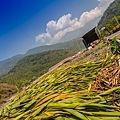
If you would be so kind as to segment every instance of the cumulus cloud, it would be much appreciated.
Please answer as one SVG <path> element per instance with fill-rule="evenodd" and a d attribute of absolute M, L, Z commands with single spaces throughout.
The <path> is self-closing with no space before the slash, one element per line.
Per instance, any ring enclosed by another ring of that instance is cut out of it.
<path fill-rule="evenodd" d="M 70 13 L 66 15 L 64 15 L 56 21 L 52 20 L 47 23 L 46 28 L 46 32 L 44 33 L 42 33 L 37 36 L 36 37 L 36 41 L 41 41 L 43 43 L 51 44 L 55 43 L 60 42 L 60 39 L 68 32 L 73 31 L 84 26 L 84 25 L 92 20 L 93 20 L 101 15 L 102 15 L 105 10 L 109 5 L 110 3 L 114 1 L 115 0 L 96 0 L 99 1 L 99 5 L 90 11 L 87 11 L 83 13 L 82 14 L 80 17 L 81 18 L 77 18 L 71 19 L 72 15 Z"/>

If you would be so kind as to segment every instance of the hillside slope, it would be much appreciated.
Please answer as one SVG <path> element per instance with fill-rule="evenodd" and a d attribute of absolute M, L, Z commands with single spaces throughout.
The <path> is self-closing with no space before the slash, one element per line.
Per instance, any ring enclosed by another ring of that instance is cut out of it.
<path fill-rule="evenodd" d="M 25 56 L 21 55 L 17 55 L 15 56 L 10 58 L 3 61 L 0 61 L 0 76 L 1 76 L 9 72 L 9 70 L 11 70 L 16 63 L 22 58 Z"/>
<path fill-rule="evenodd" d="M 98 24 L 99 28 L 102 28 L 106 23 L 110 22 L 111 19 L 115 16 L 120 16 L 120 0 L 114 0 L 114 2 L 109 5 L 109 6 L 104 13 Z"/>
<path fill-rule="evenodd" d="M 49 45 L 41 46 L 28 50 L 25 54 L 21 55 L 17 55 L 13 57 L 3 61 L 0 61 L 0 76 L 1 76 L 8 73 L 15 65 L 19 60 L 26 56 L 28 56 L 34 54 L 40 53 L 46 51 L 52 50 L 65 49 L 72 49 L 70 50 L 77 52 L 81 50 L 77 47 L 80 46 L 78 47 L 82 48 L 86 47 L 82 44 L 81 39 L 80 37 L 79 40 L 78 38 L 76 42 L 76 40 L 72 40 L 64 43 L 58 43 L 53 45 Z"/>
<path fill-rule="evenodd" d="M 59 62 L 67 57 L 68 57 L 74 54 L 75 53 L 71 50 L 65 50 L 61 49 L 63 50 L 56 50 L 48 51 L 40 53 L 33 55 L 28 56 L 20 60 L 8 73 L 8 74 L 0 78 L 0 81 L 6 83 L 4 82 L 11 84 L 16 85 L 19 87 L 17 88 L 22 88 L 27 85 L 31 82 L 36 79 L 43 74 L 48 71 L 48 69 Z"/>

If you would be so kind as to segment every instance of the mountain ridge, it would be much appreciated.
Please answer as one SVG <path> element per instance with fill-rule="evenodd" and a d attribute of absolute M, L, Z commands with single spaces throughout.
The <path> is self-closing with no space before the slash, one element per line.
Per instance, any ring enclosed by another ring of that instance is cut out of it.
<path fill-rule="evenodd" d="M 19 60 L 27 56 L 34 54 L 40 53 L 46 51 L 52 50 L 63 49 L 73 49 L 71 50 L 78 52 L 76 51 L 80 51 L 79 50 L 77 46 L 76 40 L 70 40 L 72 41 L 67 41 L 63 43 L 64 42 L 54 44 L 52 45 L 47 45 L 41 46 L 34 48 L 31 49 L 26 52 L 25 54 L 17 55 L 3 61 L 0 61 L 0 76 L 7 74 L 15 65 Z M 79 40 L 77 39 L 78 44 L 84 48 L 85 46 L 83 45 L 81 40 L 83 39 L 79 38 Z"/>
<path fill-rule="evenodd" d="M 49 69 L 49 68 L 53 66 L 59 62 L 67 57 L 71 57 L 70 56 L 75 54 L 75 52 L 71 50 L 66 50 L 63 49 L 59 50 L 51 50 L 47 51 L 32 55 L 27 56 L 18 61 L 16 65 L 8 72 L 9 73 L 0 78 L 0 82 L 11 84 L 16 86 L 21 89 L 22 87 L 27 85 L 29 84 L 40 76 L 47 72 Z"/>
<path fill-rule="evenodd" d="M 64 49 L 69 49 L 69 47 L 66 47 L 69 45 L 71 50 L 72 49 L 74 48 L 69 44 L 76 44 L 76 43 L 75 39 L 77 39 L 77 42 L 87 30 L 87 33 L 89 28 L 90 30 L 93 26 L 93 22 L 95 21 L 92 21 L 88 23 L 83 27 L 74 31 L 68 33 L 63 37 L 62 37 L 60 41 L 61 41 L 60 43 L 56 43 L 52 45 L 46 45 L 40 46 L 33 48 L 30 49 L 24 54 L 19 55 L 22 57 L 17 57 L 17 55 L 2 61 L 0 61 L 0 76 L 4 75 L 10 71 L 8 70 L 11 70 L 18 61 L 26 56 L 39 53 L 40 52 L 48 51 L 49 50 Z M 101 18 L 99 17 L 95 19 L 95 20 L 97 24 L 97 21 Z M 82 47 L 84 47 L 82 43 L 80 43 Z M 74 41 L 75 41 L 75 42 L 71 42 Z M 75 35 L 76 37 L 74 37 Z M 11 63 L 12 61 L 12 65 Z M 77 33 L 77 36 L 76 35 Z M 75 45 L 74 46 L 75 48 Z"/>

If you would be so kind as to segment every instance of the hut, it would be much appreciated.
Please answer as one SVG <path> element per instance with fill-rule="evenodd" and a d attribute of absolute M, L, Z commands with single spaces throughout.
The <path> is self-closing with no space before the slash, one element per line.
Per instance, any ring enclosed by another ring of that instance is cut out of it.
<path fill-rule="evenodd" d="M 92 43 L 94 41 L 99 39 L 99 38 L 96 32 L 96 27 L 95 27 L 88 32 L 81 38 L 83 38 L 83 42 L 85 45 L 87 49 L 90 45 L 90 43 Z"/>

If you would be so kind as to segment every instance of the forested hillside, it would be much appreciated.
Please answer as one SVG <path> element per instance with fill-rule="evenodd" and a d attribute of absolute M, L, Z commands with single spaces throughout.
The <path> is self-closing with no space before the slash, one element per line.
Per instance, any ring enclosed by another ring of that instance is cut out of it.
<path fill-rule="evenodd" d="M 111 22 L 112 18 L 114 18 L 116 16 L 120 16 L 120 0 L 114 0 L 114 2 L 110 4 L 110 5 L 106 10 L 103 15 L 98 24 L 99 27 L 101 28 L 106 24 L 110 22 Z"/>
<path fill-rule="evenodd" d="M 19 60 L 26 56 L 35 54 L 40 53 L 46 51 L 52 50 L 65 49 L 70 49 L 75 52 L 77 52 L 81 50 L 79 49 L 84 49 L 85 46 L 83 45 L 82 40 L 81 38 L 77 38 L 79 39 L 72 40 L 67 42 L 59 43 L 51 45 L 47 45 L 41 46 L 28 50 L 25 54 L 21 55 L 17 55 L 13 57 L 3 61 L 0 61 L 0 76 L 1 76 L 8 73 L 15 65 Z"/>
<path fill-rule="evenodd" d="M 0 78 L 1 83 L 2 82 L 5 82 L 10 84 L 17 85 L 19 89 L 20 88 L 21 88 L 29 84 L 34 80 L 43 74 L 47 72 L 49 68 L 56 64 L 65 58 L 74 54 L 76 52 L 74 52 L 70 50 L 65 50 L 61 49 L 63 50 L 56 50 L 48 51 L 40 53 L 33 55 L 28 56 L 22 59 L 14 66 L 12 70 L 10 70 L 8 74 Z"/>
<path fill-rule="evenodd" d="M 0 76 L 1 76 L 9 72 L 9 69 L 10 71 L 13 67 L 18 61 L 24 57 L 23 55 L 17 55 L 15 56 L 14 56 L 3 61 L 0 61 Z"/>

